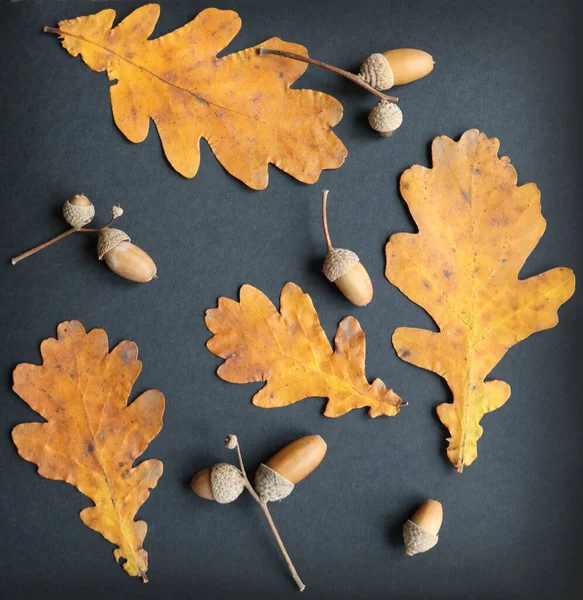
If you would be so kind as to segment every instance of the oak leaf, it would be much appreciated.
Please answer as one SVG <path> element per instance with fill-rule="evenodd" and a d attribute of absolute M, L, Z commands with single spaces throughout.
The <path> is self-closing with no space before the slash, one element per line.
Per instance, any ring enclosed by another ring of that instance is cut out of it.
<path fill-rule="evenodd" d="M 239 302 L 223 297 L 219 298 L 217 308 L 206 310 L 205 324 L 214 335 L 207 343 L 207 348 L 214 354 L 226 360 L 218 367 L 217 374 L 224 380 L 233 383 L 268 382 L 253 398 L 253 404 L 265 408 L 284 407 L 308 397 L 328 397 L 324 415 L 335 418 L 357 408 L 370 407 L 369 414 L 372 418 L 381 415 L 393 416 L 398 413 L 402 400 L 378 378 L 369 385 L 364 371 L 365 355 L 365 336 L 357 320 L 351 317 L 343 319 L 337 329 L 334 352 L 320 324 L 311 299 L 296 284 L 288 283 L 282 289 L 279 312 L 261 291 L 249 285 L 241 287 Z"/>
<path fill-rule="evenodd" d="M 137 347 L 133 342 L 123 341 L 109 353 L 106 332 L 96 329 L 86 333 L 79 321 L 63 322 L 58 327 L 58 339 L 45 339 L 41 345 L 42 365 L 19 364 L 14 371 L 14 390 L 30 407 L 44 418 L 46 422 L 19 424 L 12 430 L 12 437 L 21 457 L 37 465 L 39 475 L 50 479 L 67 481 L 96 504 L 81 511 L 80 518 L 90 528 L 100 533 L 117 547 L 113 553 L 116 561 L 125 560 L 123 567 L 130 576 L 139 576 L 147 582 L 148 555 L 142 546 L 147 530 L 147 523 L 132 520 L 162 474 L 163 466 L 159 460 L 149 459 L 132 468 L 133 461 L 141 455 L 161 429 L 165 397 L 157 390 L 146 391 L 128 406 L 127 401 L 133 385 L 141 370 L 141 363 L 137 358 Z"/>
<path fill-rule="evenodd" d="M 59 34 L 64 48 L 73 56 L 81 55 L 85 63 L 94 71 L 106 71 L 110 80 L 118 81 L 109 88 L 115 124 L 129 140 L 135 143 L 143 142 L 148 134 L 150 117 L 155 123 L 167 158 L 173 168 L 185 177 L 194 177 L 199 169 L 201 137 L 207 140 L 214 154 L 227 171 L 253 189 L 264 189 L 268 183 L 268 164 L 272 163 L 303 183 L 315 183 L 323 169 L 335 169 L 343 164 L 347 150 L 330 129 L 342 118 L 342 105 L 331 96 L 311 90 L 290 89 L 291 85 L 306 71 L 307 64 L 272 55 L 259 56 L 257 46 L 219 58 L 216 54 L 225 48 L 240 30 L 241 20 L 236 12 L 211 8 L 203 11 L 193 20 L 179 29 L 156 39 L 149 40 L 159 16 L 160 8 L 158 4 L 148 4 L 135 10 L 118 25 L 112 28 L 116 13 L 111 8 L 92 15 L 59 22 L 58 29 L 47 27 L 45 31 Z M 308 56 L 304 47 L 274 38 L 259 45 L 267 48 L 289 51 Z"/>
<path fill-rule="evenodd" d="M 448 457 L 460 472 L 477 458 L 477 440 L 482 436 L 481 417 L 505 404 L 511 389 L 504 381 L 483 381 L 510 347 L 536 332 L 554 327 L 558 321 L 557 309 L 574 293 L 575 281 L 573 272 L 567 268 L 556 268 L 526 279 L 517 279 L 521 268 L 543 234 L 546 224 L 540 209 L 540 192 L 534 183 L 517 186 L 517 174 L 508 157 L 498 158 L 499 140 L 470 129 L 456 142 L 444 136 L 435 138 L 432 146 L 433 168 L 414 166 L 401 175 L 400 190 L 420 231 L 415 234 L 399 233 L 392 236 L 386 247 L 386 275 L 390 282 L 431 315 L 439 328 L 438 332 L 412 328 L 397 328 L 392 338 L 397 354 L 404 360 L 444 377 L 453 393 L 453 403 L 444 403 L 437 407 L 438 417 L 450 432 Z"/>

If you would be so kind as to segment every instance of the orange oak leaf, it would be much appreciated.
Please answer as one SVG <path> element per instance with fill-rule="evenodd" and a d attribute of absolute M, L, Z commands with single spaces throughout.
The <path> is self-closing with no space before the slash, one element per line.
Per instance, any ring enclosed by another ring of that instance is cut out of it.
<path fill-rule="evenodd" d="M 574 294 L 575 279 L 569 268 L 556 268 L 527 279 L 517 279 L 521 268 L 543 234 L 546 224 L 541 214 L 540 192 L 534 183 L 517 186 L 517 174 L 508 157 L 498 158 L 499 140 L 470 129 L 456 142 L 444 136 L 435 138 L 432 146 L 433 168 L 414 166 L 401 175 L 400 190 L 420 231 L 415 234 L 399 233 L 392 236 L 386 247 L 386 275 L 390 282 L 431 315 L 439 328 L 438 332 L 412 328 L 398 328 L 393 334 L 393 344 L 400 358 L 415 365 L 432 371 L 444 377 L 453 393 L 453 403 L 444 403 L 437 407 L 438 417 L 450 432 L 448 457 L 460 472 L 477 458 L 477 442 L 483 432 L 480 422 L 483 415 L 502 406 L 510 395 L 510 387 L 503 381 L 483 381 L 510 347 L 536 332 L 554 327 L 558 321 L 557 309 Z"/>
<path fill-rule="evenodd" d="M 392 416 L 398 414 L 402 399 L 377 378 L 369 385 L 364 371 L 365 355 L 365 336 L 357 320 L 352 317 L 343 318 L 337 329 L 334 352 L 320 324 L 311 299 L 295 284 L 287 283 L 282 290 L 280 301 L 280 313 L 261 291 L 249 285 L 241 287 L 239 302 L 223 297 L 219 298 L 218 308 L 206 310 L 205 324 L 214 335 L 207 343 L 207 348 L 214 354 L 226 360 L 218 367 L 217 374 L 224 380 L 233 383 L 268 382 L 253 398 L 254 405 L 269 408 L 286 406 L 308 397 L 328 397 L 324 415 L 336 418 L 356 408 L 370 407 L 369 414 L 372 418 L 381 415 Z"/>
<path fill-rule="evenodd" d="M 80 519 L 90 528 L 100 533 L 109 541 L 117 546 L 113 553 L 116 561 L 125 560 L 123 567 L 130 576 L 139 576 L 147 582 L 148 555 L 142 546 L 147 530 L 147 523 L 132 520 L 162 474 L 163 466 L 159 460 L 149 459 L 132 468 L 133 461 L 141 455 L 161 429 L 165 397 L 157 390 L 146 391 L 128 406 L 127 402 L 133 385 L 141 370 L 141 363 L 137 358 L 137 347 L 133 342 L 123 341 L 108 354 L 108 335 L 102 330 L 96 329 L 86 333 L 79 321 L 63 322 L 58 327 L 58 339 L 45 339 L 41 345 L 42 365 L 19 364 L 14 371 L 14 391 L 47 421 L 16 425 L 11 435 L 21 457 L 37 465 L 39 475 L 50 479 L 67 481 L 96 504 L 81 511 Z"/>
<path fill-rule="evenodd" d="M 58 30 L 48 27 L 44 31 L 59 34 L 64 48 L 73 56 L 81 55 L 85 63 L 94 71 L 107 71 L 110 80 L 118 80 L 109 88 L 115 124 L 129 140 L 135 143 L 143 142 L 148 134 L 150 118 L 155 122 L 166 156 L 173 168 L 185 177 L 194 177 L 199 169 L 201 137 L 206 139 L 218 160 L 229 173 L 254 189 L 264 189 L 268 183 L 268 163 L 272 164 L 304 183 L 316 183 L 323 169 L 335 169 L 342 165 L 347 154 L 346 148 L 330 129 L 342 118 L 342 105 L 331 96 L 311 90 L 290 89 L 291 85 L 306 71 L 307 64 L 272 55 L 259 56 L 257 46 L 219 58 L 216 54 L 226 47 L 241 29 L 241 19 L 235 12 L 210 8 L 203 11 L 193 20 L 179 29 L 156 39 L 149 40 L 159 17 L 160 7 L 156 4 L 148 4 L 137 9 L 112 29 L 116 13 L 111 8 L 89 16 L 59 22 Z M 308 56 L 305 47 L 273 38 L 260 45 L 266 48 L 289 51 Z"/>

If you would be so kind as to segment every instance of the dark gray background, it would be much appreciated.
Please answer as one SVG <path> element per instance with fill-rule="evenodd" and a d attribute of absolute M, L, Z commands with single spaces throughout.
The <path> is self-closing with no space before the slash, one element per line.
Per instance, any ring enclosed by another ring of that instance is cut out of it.
<path fill-rule="evenodd" d="M 369 53 L 395 47 L 419 47 L 431 52 L 437 64 L 430 77 L 399 90 L 405 122 L 393 139 L 380 139 L 367 127 L 366 114 L 375 101 L 360 88 L 313 67 L 295 85 L 329 92 L 344 104 L 345 116 L 335 130 L 350 151 L 344 167 L 324 173 L 316 186 L 302 185 L 271 166 L 269 188 L 254 193 L 226 173 L 203 142 L 200 172 L 193 181 L 182 178 L 166 163 L 153 125 L 146 142 L 134 146 L 123 137 L 112 121 L 107 79 L 68 55 L 55 38 L 41 33 L 42 26 L 114 6 L 122 18 L 141 2 L 42 1 L 0 5 L 0 274 L 2 286 L 0 365 L 2 371 L 0 545 L 1 586 L 6 598 L 61 597 L 80 592 L 87 598 L 243 597 L 294 598 L 298 595 L 257 507 L 248 496 L 223 507 L 195 498 L 186 485 L 197 469 L 233 458 L 221 445 L 224 434 L 238 433 L 249 469 L 298 435 L 321 433 L 330 447 L 324 462 L 285 502 L 273 506 L 274 517 L 307 588 L 305 596 L 315 598 L 498 599 L 573 598 L 582 562 L 580 499 L 583 464 L 581 340 L 583 336 L 580 292 L 561 309 L 557 328 L 535 335 L 511 350 L 492 374 L 512 385 L 512 396 L 505 406 L 484 418 L 478 460 L 460 476 L 445 458 L 445 433 L 433 408 L 450 397 L 442 380 L 397 359 L 389 341 L 393 329 L 402 325 L 433 327 L 430 318 L 385 281 L 383 247 L 391 233 L 414 229 L 397 189 L 398 175 L 411 164 L 428 164 L 429 142 L 440 133 L 455 137 L 473 126 L 501 140 L 501 154 L 509 154 L 522 182 L 538 183 L 548 229 L 523 271 L 524 277 L 561 264 L 583 274 L 579 98 L 574 94 L 581 65 L 576 2 L 482 2 L 220 1 L 215 6 L 238 10 L 244 25 L 228 51 L 239 50 L 274 36 L 306 45 L 314 57 L 354 70 Z M 113 345 L 126 338 L 137 342 L 144 365 L 134 393 L 153 387 L 163 390 L 167 400 L 164 429 L 144 454 L 164 461 L 164 475 L 138 515 L 148 522 L 149 585 L 128 577 L 112 560 L 112 546 L 80 522 L 78 512 L 90 502 L 71 486 L 39 477 L 34 466 L 18 457 L 9 435 L 13 425 L 38 418 L 11 390 L 11 372 L 18 362 L 39 362 L 39 341 L 55 335 L 58 322 L 71 319 L 106 330 Z M 251 396 L 261 385 L 230 385 L 215 376 L 220 360 L 205 349 L 204 311 L 222 295 L 234 298 L 243 282 L 253 284 L 277 303 L 282 285 L 293 280 L 311 295 L 330 339 L 340 318 L 353 313 L 367 334 L 367 376 L 381 378 L 410 403 L 396 418 L 369 419 L 363 409 L 334 420 L 322 416 L 324 400 L 309 399 L 284 409 L 264 410 L 251 405 Z M 126 211 L 120 224 L 157 262 L 160 280 L 138 286 L 120 279 L 95 259 L 94 238 L 75 236 L 13 267 L 8 258 L 63 230 L 59 206 L 78 191 L 86 193 L 97 207 L 96 223 L 105 221 L 114 202 Z M 367 309 L 355 309 L 318 273 L 325 249 L 320 228 L 320 189 L 330 188 L 330 226 L 336 245 L 357 251 L 375 283 L 375 299 Z M 400 529 L 405 518 L 427 496 L 441 499 L 446 514 L 438 547 L 422 557 L 404 558 Z M 188 21 L 208 5 L 203 1 L 164 2 L 155 35 L 165 34 Z"/>

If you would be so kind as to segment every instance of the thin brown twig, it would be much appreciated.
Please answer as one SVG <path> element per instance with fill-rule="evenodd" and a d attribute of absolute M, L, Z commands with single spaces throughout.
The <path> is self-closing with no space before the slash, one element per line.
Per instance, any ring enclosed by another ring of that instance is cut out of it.
<path fill-rule="evenodd" d="M 329 233 L 327 219 L 327 197 L 330 190 L 324 189 L 326 190 L 322 190 L 322 221 L 324 234 L 328 250 L 332 250 L 332 246 L 331 239 Z"/>
<path fill-rule="evenodd" d="M 16 256 L 11 259 L 11 264 L 13 265 L 45 248 L 70 235 L 77 232 L 99 232 L 108 227 L 120 217 L 112 217 L 108 223 L 102 227 L 98 228 L 72 228 L 56 236 L 45 242 L 38 245 L 31 249 Z"/>
<path fill-rule="evenodd" d="M 271 49 L 260 47 L 257 52 L 261 55 L 276 55 L 296 60 L 316 66 L 342 76 L 370 92 L 382 100 L 393 102 L 397 102 L 398 98 L 384 94 L 375 88 L 371 86 L 358 76 L 346 71 L 310 57 L 286 51 Z"/>
<path fill-rule="evenodd" d="M 266 503 L 258 495 L 252 486 L 247 476 L 244 465 L 238 440 L 235 445 L 240 465 L 240 469 L 244 479 L 245 487 L 260 507 L 267 521 L 291 574 L 300 591 L 304 591 L 305 585 L 300 578 L 295 568 L 279 534 Z"/>

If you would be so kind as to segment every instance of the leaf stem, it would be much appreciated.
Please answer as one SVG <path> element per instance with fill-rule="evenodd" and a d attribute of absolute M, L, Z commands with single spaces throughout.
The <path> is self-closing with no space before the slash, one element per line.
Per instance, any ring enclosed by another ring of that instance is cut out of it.
<path fill-rule="evenodd" d="M 84 233 L 87 232 L 99 232 L 103 229 L 108 228 L 118 217 L 112 217 L 108 223 L 102 227 L 98 228 L 72 228 L 56 236 L 45 242 L 40 244 L 25 252 L 11 259 L 11 264 L 13 265 L 45 248 L 66 237 L 73 233 L 80 232 Z"/>
<path fill-rule="evenodd" d="M 300 591 L 304 591 L 305 585 L 300 578 L 295 568 L 279 534 L 266 503 L 258 495 L 252 486 L 247 476 L 242 458 L 238 440 L 235 445 L 240 465 L 240 469 L 244 479 L 245 487 L 260 507 L 265 517 L 287 565 L 290 572 L 294 580 Z"/>
<path fill-rule="evenodd" d="M 324 189 L 322 192 L 322 221 L 323 229 L 328 251 L 332 250 L 332 246 L 331 239 L 329 233 L 327 219 L 327 197 L 330 190 Z"/>
<path fill-rule="evenodd" d="M 304 62 L 324 69 L 342 76 L 370 92 L 382 100 L 393 102 L 397 102 L 398 98 L 384 94 L 364 81 L 357 75 L 312 58 L 298 54 L 285 51 L 259 47 L 257 52 L 261 55 L 276 55 Z"/>

